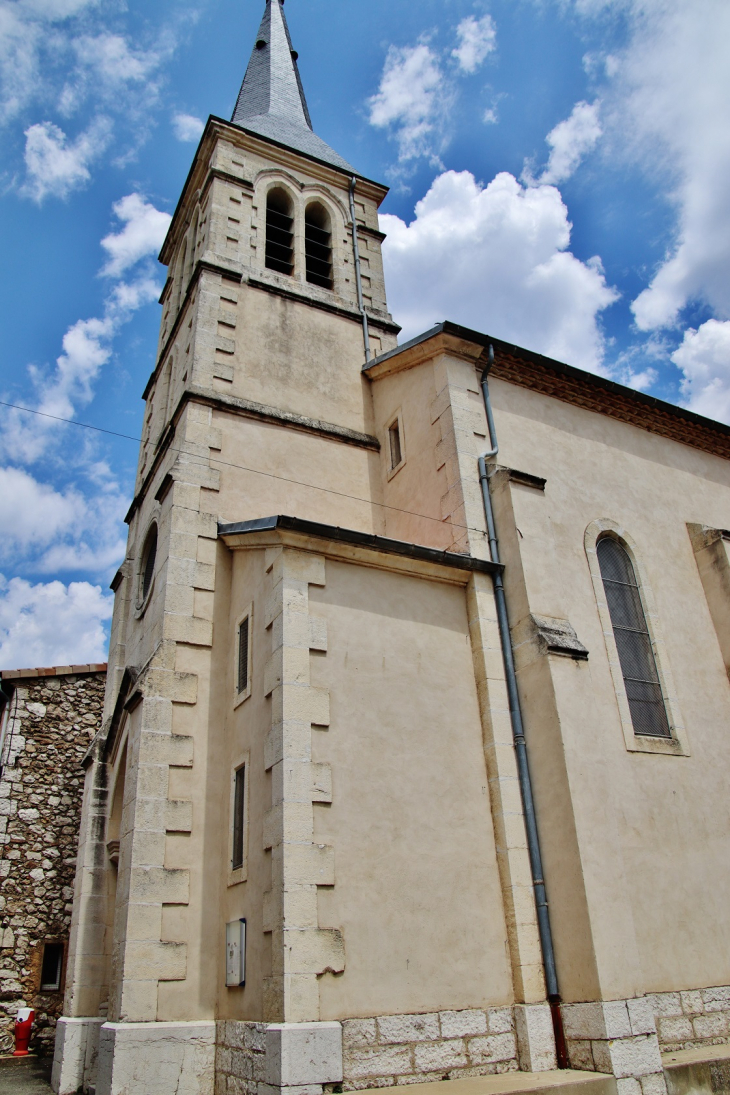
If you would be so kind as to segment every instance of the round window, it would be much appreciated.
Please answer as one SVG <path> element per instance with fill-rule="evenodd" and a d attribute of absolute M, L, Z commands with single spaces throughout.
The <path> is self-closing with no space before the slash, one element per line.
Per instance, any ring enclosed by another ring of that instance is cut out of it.
<path fill-rule="evenodd" d="M 141 599 L 142 601 L 146 600 L 154 578 L 158 536 L 157 525 L 153 524 L 147 536 L 142 557 L 142 564 L 140 573 L 141 581 L 140 585 Z"/>

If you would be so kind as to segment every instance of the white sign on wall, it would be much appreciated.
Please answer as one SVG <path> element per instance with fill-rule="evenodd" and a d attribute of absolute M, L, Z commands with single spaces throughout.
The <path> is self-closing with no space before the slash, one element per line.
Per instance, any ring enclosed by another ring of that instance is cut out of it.
<path fill-rule="evenodd" d="M 239 919 L 226 924 L 226 987 L 241 987 L 245 985 L 246 919 Z"/>

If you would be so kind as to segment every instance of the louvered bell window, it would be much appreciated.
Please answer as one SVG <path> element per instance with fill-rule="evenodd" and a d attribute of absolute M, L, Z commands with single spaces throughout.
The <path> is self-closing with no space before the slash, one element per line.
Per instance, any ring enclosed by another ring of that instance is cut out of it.
<path fill-rule="evenodd" d="M 305 217 L 305 244 L 307 281 L 329 290 L 333 288 L 332 273 L 332 256 L 330 222 L 325 210 L 318 202 L 307 206 Z"/>
<path fill-rule="evenodd" d="M 293 221 L 291 203 L 285 192 L 277 189 L 270 192 L 267 198 L 266 227 L 266 257 L 265 264 L 267 268 L 289 276 L 293 273 L 294 265 L 293 236 Z"/>
<path fill-rule="evenodd" d="M 671 732 L 658 674 L 655 656 L 633 564 L 625 548 L 613 538 L 607 537 L 598 542 L 597 553 L 635 735 L 671 739 Z"/>

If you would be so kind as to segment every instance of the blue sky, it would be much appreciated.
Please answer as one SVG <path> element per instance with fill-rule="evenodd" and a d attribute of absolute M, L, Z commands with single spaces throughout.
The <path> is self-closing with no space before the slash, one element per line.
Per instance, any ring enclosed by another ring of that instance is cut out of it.
<path fill-rule="evenodd" d="M 286 11 L 316 131 L 363 173 L 392 186 L 382 211 L 390 308 L 408 336 L 445 317 L 602 374 L 730 423 L 730 6 L 723 0 L 328 0 L 287 0 Z M 0 237 L 3 241 L 0 399 L 138 438 L 142 424 L 141 392 L 154 364 L 163 271 L 155 258 L 208 114 L 230 117 L 265 3 L 255 0 L 0 0 Z M 0 407 L 0 669 L 104 659 L 111 604 L 108 584 L 125 551 L 123 518 L 131 496 L 138 446 L 133 442 Z"/>

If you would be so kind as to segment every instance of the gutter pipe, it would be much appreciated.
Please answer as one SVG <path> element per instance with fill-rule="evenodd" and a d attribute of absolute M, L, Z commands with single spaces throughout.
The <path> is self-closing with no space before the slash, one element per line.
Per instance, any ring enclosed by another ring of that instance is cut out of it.
<path fill-rule="evenodd" d="M 362 288 L 361 266 L 354 196 L 356 187 L 356 179 L 353 175 L 350 183 L 349 198 L 352 227 L 353 248 L 358 305 L 362 316 L 365 357 L 367 363 L 371 358 L 368 317 L 365 309 Z"/>
<path fill-rule="evenodd" d="M 493 575 L 495 599 L 505 672 L 513 737 L 523 809 L 548 999 L 551 1008 L 558 1066 L 563 1069 L 569 1068 L 568 1056 L 560 1004 L 560 996 L 546 890 L 521 708 L 518 691 L 504 585 L 501 570 Z M 490 344 L 487 363 L 481 375 L 481 386 L 487 420 L 491 448 L 479 457 L 478 464 L 492 562 L 500 563 L 497 533 L 492 503 L 487 461 L 496 457 L 499 450 L 488 384 L 488 375 L 494 363 L 494 348 Z"/>

